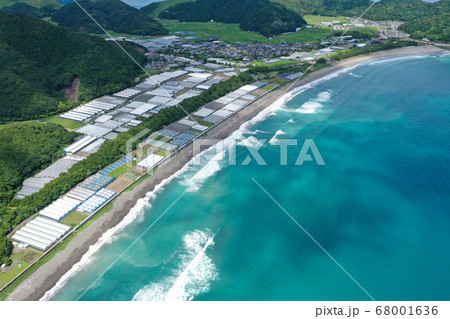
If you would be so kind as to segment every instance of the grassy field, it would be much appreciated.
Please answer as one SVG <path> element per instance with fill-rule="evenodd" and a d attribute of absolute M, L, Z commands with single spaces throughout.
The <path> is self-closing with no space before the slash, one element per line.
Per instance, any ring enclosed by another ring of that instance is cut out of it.
<path fill-rule="evenodd" d="M 162 71 L 157 69 L 147 68 L 145 69 L 147 73 L 151 76 L 156 75 L 162 73 Z"/>
<path fill-rule="evenodd" d="M 130 167 L 129 163 L 121 166 L 107 175 L 114 177 L 116 177 L 117 178 L 130 171 L 131 171 L 134 166 L 136 166 L 136 161 L 133 160 Z"/>
<path fill-rule="evenodd" d="M 306 28 L 301 31 L 294 33 L 286 35 L 281 35 L 276 38 L 277 39 L 282 41 L 297 42 L 312 42 L 317 41 L 320 39 L 326 39 L 329 35 L 330 29 L 328 28 Z"/>
<path fill-rule="evenodd" d="M 32 248 L 27 248 L 16 253 L 11 256 L 13 262 L 12 266 L 8 267 L 8 272 L 0 272 L 0 287 L 1 287 L 8 283 L 40 256 L 42 255 L 42 253 Z"/>
<path fill-rule="evenodd" d="M 191 36 L 198 36 L 204 39 L 212 37 L 219 37 L 224 41 L 231 43 L 242 42 L 255 42 L 278 43 L 285 41 L 296 42 L 308 42 L 320 39 L 325 38 L 329 35 L 329 28 L 306 28 L 302 31 L 291 34 L 277 36 L 273 38 L 267 38 L 257 33 L 244 31 L 240 29 L 238 24 L 215 23 L 195 22 L 188 22 L 184 23 L 176 20 L 172 20 L 158 19 L 170 32 L 184 31 L 187 32 L 195 32 L 196 34 Z M 331 17 L 309 16 L 311 24 L 319 24 L 323 21 L 329 21 L 339 19 L 343 20 L 344 17 Z"/>
<path fill-rule="evenodd" d="M 333 17 L 314 15 L 304 15 L 303 17 L 307 22 L 310 25 L 319 25 L 323 22 L 338 21 L 342 22 L 346 22 L 347 21 L 347 17 L 341 16 Z"/>
<path fill-rule="evenodd" d="M 130 187 L 125 190 L 125 192 L 127 192 L 132 191 L 132 190 L 143 182 L 153 174 L 147 174 L 145 175 L 136 182 L 130 186 Z M 156 169 L 155 170 L 156 172 Z"/>
<path fill-rule="evenodd" d="M 158 151 L 154 154 L 165 157 L 167 156 L 167 151 L 165 150 L 160 150 Z"/>
<path fill-rule="evenodd" d="M 45 119 L 41 122 L 50 123 L 59 124 L 63 126 L 68 129 L 76 129 L 81 127 L 85 125 L 86 124 L 82 123 L 65 119 L 61 118 L 58 116 L 54 116 Z"/>
<path fill-rule="evenodd" d="M 61 222 L 61 223 L 71 227 L 75 227 L 77 226 L 89 216 L 86 215 L 81 213 L 74 211 L 76 212 L 73 212 L 64 218 Z"/>
<path fill-rule="evenodd" d="M 257 33 L 244 31 L 240 29 L 238 24 L 213 23 L 197 22 L 188 22 L 184 23 L 176 20 L 170 20 L 158 19 L 170 32 L 184 31 L 187 32 L 195 32 L 196 34 L 191 36 L 198 36 L 206 39 L 213 36 L 222 38 L 220 39 L 231 43 L 242 42 L 279 42 L 273 39 L 269 39 Z"/>
<path fill-rule="evenodd" d="M 263 62 L 257 61 L 252 62 L 251 65 L 254 66 L 282 66 L 286 65 L 295 64 L 299 63 L 299 61 L 291 60 L 284 60 L 286 61 L 282 61 L 268 64 Z"/>
<path fill-rule="evenodd" d="M 261 89 L 261 90 L 268 91 L 272 90 L 272 89 L 276 87 L 272 85 L 267 85 L 262 88 Z"/>

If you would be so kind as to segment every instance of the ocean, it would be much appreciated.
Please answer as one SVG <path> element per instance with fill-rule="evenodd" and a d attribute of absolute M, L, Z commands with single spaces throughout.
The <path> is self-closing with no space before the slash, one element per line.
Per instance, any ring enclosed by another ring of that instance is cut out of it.
<path fill-rule="evenodd" d="M 138 202 L 122 223 L 107 233 L 42 300 L 371 300 L 371 296 L 377 300 L 450 300 L 450 253 L 450 55 L 427 55 L 375 61 L 340 71 L 297 90 L 244 125 L 231 137 L 241 139 L 235 149 L 237 166 L 230 162 L 230 150 L 217 153 L 212 148 L 201 155 L 201 165 L 188 166 Z M 310 148 L 311 161 L 295 164 L 305 140 L 312 140 L 326 165 L 320 165 Z M 287 147 L 286 165 L 280 165 L 282 139 L 295 139 L 298 145 Z M 260 165 L 249 149 L 258 153 L 267 165 Z"/>

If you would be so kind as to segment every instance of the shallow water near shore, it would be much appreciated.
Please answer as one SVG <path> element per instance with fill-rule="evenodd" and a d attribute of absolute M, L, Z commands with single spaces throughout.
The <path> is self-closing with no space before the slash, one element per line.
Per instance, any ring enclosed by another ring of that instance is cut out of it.
<path fill-rule="evenodd" d="M 257 166 L 254 160 L 247 166 L 228 165 L 228 153 L 221 154 L 212 161 L 203 160 L 203 166 L 192 166 L 176 177 L 154 196 L 131 223 L 113 236 L 111 242 L 101 247 L 79 270 L 44 299 L 57 300 L 370 300 L 369 296 L 362 290 L 264 193 L 252 179 L 261 184 L 376 300 L 449 300 L 450 238 L 450 96 L 450 56 L 431 55 L 368 63 L 321 82 L 295 96 L 272 115 L 236 134 L 246 138 L 266 140 L 260 152 L 268 166 Z M 306 162 L 301 166 L 294 165 L 304 139 L 313 139 L 327 165 L 319 166 L 314 162 Z M 280 166 L 279 139 L 298 138 L 300 146 L 288 148 L 288 166 Z M 237 149 L 237 164 L 242 163 L 249 153 L 241 144 Z M 148 228 L 167 210 L 154 227 Z M 127 250 L 140 237 L 136 244 Z"/>

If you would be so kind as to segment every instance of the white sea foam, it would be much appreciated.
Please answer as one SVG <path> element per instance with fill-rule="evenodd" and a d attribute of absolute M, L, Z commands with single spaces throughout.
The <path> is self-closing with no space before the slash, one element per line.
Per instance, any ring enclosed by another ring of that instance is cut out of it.
<path fill-rule="evenodd" d="M 309 114 L 316 113 L 318 109 L 322 108 L 323 106 L 322 102 L 323 103 L 330 101 L 332 95 L 332 91 L 326 91 L 319 93 L 317 97 L 306 102 L 299 108 L 295 110 L 295 112 L 305 114 Z"/>
<path fill-rule="evenodd" d="M 210 177 L 214 175 L 222 169 L 222 161 L 225 156 L 225 150 L 221 150 L 202 166 L 199 171 L 192 176 L 187 175 L 185 179 L 180 183 L 183 185 L 188 187 L 188 192 L 197 192 L 200 188 L 203 183 Z M 210 148 L 209 152 L 213 151 Z"/>
<path fill-rule="evenodd" d="M 313 101 L 309 101 L 305 103 L 295 111 L 298 113 L 307 114 L 311 114 L 316 113 L 316 112 L 318 109 L 323 107 L 323 105 L 321 103 Z"/>
<path fill-rule="evenodd" d="M 288 120 L 287 123 L 295 123 L 295 122 L 292 118 Z"/>
<path fill-rule="evenodd" d="M 398 61 L 408 60 L 419 59 L 427 58 L 431 55 L 410 55 L 412 56 L 407 56 L 388 58 L 379 60 L 368 63 L 368 65 L 376 65 L 381 64 Z"/>
<path fill-rule="evenodd" d="M 214 235 L 209 230 L 203 231 L 198 230 L 187 234 L 183 238 L 184 245 L 180 253 L 175 258 L 179 259 L 176 269 L 173 270 L 171 275 L 155 283 L 151 283 L 143 288 L 134 296 L 133 301 L 186 301 L 191 300 L 200 294 L 208 291 L 210 287 L 210 283 L 218 277 L 216 268 L 211 258 L 206 255 L 206 250 L 210 247 L 214 245 Z"/>
<path fill-rule="evenodd" d="M 353 74 L 355 73 L 350 72 L 349 75 L 356 78 L 361 78 L 364 76 Z"/>
<path fill-rule="evenodd" d="M 314 100 L 314 101 L 319 102 L 327 102 L 331 99 L 332 93 L 331 91 L 326 91 L 319 93 L 317 97 Z"/>
<path fill-rule="evenodd" d="M 272 145 L 277 145 L 279 144 L 279 140 L 278 137 L 287 134 L 284 131 L 280 130 L 279 129 L 271 139 L 270 138 L 269 144 Z"/>

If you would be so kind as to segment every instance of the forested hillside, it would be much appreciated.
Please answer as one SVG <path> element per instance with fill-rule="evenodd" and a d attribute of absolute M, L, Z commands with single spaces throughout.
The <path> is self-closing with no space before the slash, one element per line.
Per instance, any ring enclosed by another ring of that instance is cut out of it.
<path fill-rule="evenodd" d="M 163 35 L 169 32 L 157 21 L 153 19 L 136 9 L 119 0 L 83 0 L 79 2 L 83 7 L 90 14 L 107 30 L 122 33 L 141 35 Z M 52 16 L 52 20 L 56 22 L 61 26 L 65 26 L 77 31 L 92 33 L 104 33 L 76 3 L 69 3 Z"/>
<path fill-rule="evenodd" d="M 425 37 L 433 41 L 450 42 L 449 18 L 450 10 L 450 0 L 443 0 L 433 3 L 424 2 L 423 0 L 381 0 L 373 5 L 365 14 L 363 18 L 374 20 L 387 20 L 406 21 L 406 23 L 399 29 L 409 34 L 414 38 L 421 39 Z M 357 16 L 363 13 L 372 3 L 370 0 L 271 0 L 279 3 L 296 12 L 302 14 L 316 14 L 332 16 L 344 15 L 345 16 Z"/>
<path fill-rule="evenodd" d="M 80 88 L 72 87 L 75 95 L 79 101 L 86 101 L 103 94 L 114 92 L 132 84 L 136 76 L 140 73 L 140 69 L 113 43 L 96 36 L 91 36 L 53 25 L 40 19 L 23 15 L 0 13 L 0 80 L 0 121 L 25 120 L 47 116 L 71 107 L 73 103 L 68 102 L 60 91 L 64 88 L 70 87 L 76 77 L 81 80 Z M 140 62 L 144 63 L 146 57 L 141 53 L 137 52 L 137 47 L 129 43 L 123 43 L 126 47 Z"/>
<path fill-rule="evenodd" d="M 212 20 L 219 22 L 230 23 L 238 23 L 243 30 L 258 32 L 266 36 L 270 36 L 291 31 L 306 24 L 302 17 L 294 12 L 287 9 L 281 5 L 272 3 L 268 0 L 198 0 L 192 3 L 182 3 L 161 12 L 158 17 L 168 19 L 176 19 L 182 21 L 191 21 L 206 22 Z"/>
<path fill-rule="evenodd" d="M 55 0 L 0 0 L 0 8 L 6 7 L 18 3 L 25 3 L 36 8 L 40 8 L 48 6 L 51 6 L 57 8 L 63 7 L 60 3 Z"/>
<path fill-rule="evenodd" d="M 422 0 L 381 0 L 373 5 L 371 9 L 364 14 L 364 18 L 376 20 L 393 20 L 408 21 L 425 16 L 439 14 L 439 2 L 444 2 L 449 0 L 443 0 L 433 4 L 425 2 Z M 301 14 L 316 14 L 332 16 L 342 15 L 346 16 L 361 15 L 373 2 L 369 0 L 271 0 L 285 6 L 289 9 Z"/>
<path fill-rule="evenodd" d="M 4 263 L 8 264 L 8 257 L 10 250 L 10 242 L 4 235 L 11 230 L 7 225 L 15 225 L 21 222 L 22 216 L 16 221 L 10 219 L 11 215 L 6 214 L 6 206 L 11 200 L 22 183 L 24 179 L 32 175 L 37 171 L 47 166 L 60 156 L 62 148 L 70 143 L 78 133 L 73 133 L 69 132 L 60 125 L 50 124 L 45 125 L 36 123 L 21 123 L 9 125 L 0 130 L 0 224 L 0 264 Z"/>
<path fill-rule="evenodd" d="M 427 38 L 432 41 L 441 42 L 450 42 L 450 13 L 446 14 L 436 15 L 422 18 L 414 20 L 407 22 L 400 27 L 400 31 L 401 30 L 411 35 L 412 38 L 420 39 Z"/>
<path fill-rule="evenodd" d="M 26 3 L 20 2 L 16 3 L 13 4 L 13 5 L 1 8 L 0 11 L 7 13 L 16 13 L 28 15 L 36 17 L 42 18 L 50 16 L 56 12 L 59 8 L 57 8 L 51 5 L 42 7 L 43 8 L 37 8 L 30 5 Z"/>
<path fill-rule="evenodd" d="M 167 0 L 169 1 L 153 2 L 146 6 L 141 8 L 140 11 L 147 15 L 151 17 L 157 18 L 161 12 L 166 10 L 178 4 L 183 3 L 194 2 L 197 0 Z"/>

